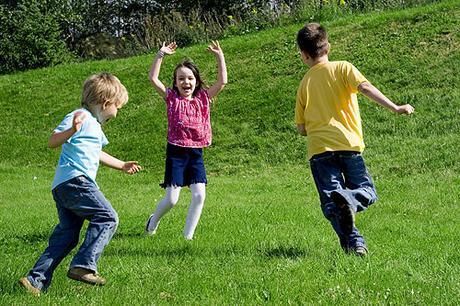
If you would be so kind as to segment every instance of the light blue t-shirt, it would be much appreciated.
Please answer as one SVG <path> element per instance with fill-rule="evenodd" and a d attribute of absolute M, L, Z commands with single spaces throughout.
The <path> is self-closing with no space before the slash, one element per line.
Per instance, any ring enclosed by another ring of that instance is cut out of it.
<path fill-rule="evenodd" d="M 66 115 L 64 119 L 53 132 L 61 132 L 70 129 L 72 126 L 73 117 L 75 112 L 80 111 L 86 112 L 86 117 L 79 131 L 78 131 L 62 145 L 62 149 L 52 185 L 52 189 L 64 182 L 81 175 L 85 176 L 96 184 L 96 176 L 99 165 L 100 153 L 103 147 L 108 144 L 108 140 L 103 132 L 100 124 L 94 116 L 86 109 L 82 108 L 74 111 Z"/>

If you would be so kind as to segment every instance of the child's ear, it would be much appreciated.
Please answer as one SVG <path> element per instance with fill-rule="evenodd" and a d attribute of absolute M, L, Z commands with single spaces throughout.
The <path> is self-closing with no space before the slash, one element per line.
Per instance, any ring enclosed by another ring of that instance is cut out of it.
<path fill-rule="evenodd" d="M 102 109 L 104 110 L 110 105 L 109 101 L 105 101 L 102 105 Z"/>
<path fill-rule="evenodd" d="M 310 57 L 307 52 L 305 52 L 301 50 L 300 52 L 301 58 L 302 58 L 304 62 L 308 61 Z"/>

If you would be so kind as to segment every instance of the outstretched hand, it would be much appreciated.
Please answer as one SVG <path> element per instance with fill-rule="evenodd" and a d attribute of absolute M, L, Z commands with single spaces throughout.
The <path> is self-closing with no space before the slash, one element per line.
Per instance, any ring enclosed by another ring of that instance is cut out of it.
<path fill-rule="evenodd" d="M 139 166 L 137 161 L 128 161 L 123 164 L 122 171 L 129 174 L 134 174 L 138 172 L 142 169 L 140 165 Z"/>
<path fill-rule="evenodd" d="M 415 109 L 414 108 L 414 107 L 409 104 L 405 104 L 405 105 L 398 106 L 398 109 L 395 111 L 399 114 L 404 114 L 409 115 L 413 113 Z"/>
<path fill-rule="evenodd" d="M 208 46 L 207 51 L 208 51 L 216 55 L 223 54 L 223 52 L 218 41 L 212 41 L 210 45 Z"/>
<path fill-rule="evenodd" d="M 162 52 L 165 54 L 169 55 L 174 54 L 177 47 L 177 46 L 176 42 L 172 42 L 167 45 L 166 44 L 164 41 L 160 50 Z"/>

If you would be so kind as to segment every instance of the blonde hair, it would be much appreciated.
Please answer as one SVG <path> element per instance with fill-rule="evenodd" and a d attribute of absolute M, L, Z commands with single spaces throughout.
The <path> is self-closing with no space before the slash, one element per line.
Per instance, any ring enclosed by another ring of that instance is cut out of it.
<path fill-rule="evenodd" d="M 86 79 L 83 86 L 81 105 L 85 107 L 90 107 L 94 105 L 102 104 L 107 102 L 110 104 L 116 104 L 117 107 L 120 108 L 126 104 L 128 100 L 128 93 L 125 87 L 116 76 L 106 72 L 104 72 L 97 74 L 93 75 Z"/>

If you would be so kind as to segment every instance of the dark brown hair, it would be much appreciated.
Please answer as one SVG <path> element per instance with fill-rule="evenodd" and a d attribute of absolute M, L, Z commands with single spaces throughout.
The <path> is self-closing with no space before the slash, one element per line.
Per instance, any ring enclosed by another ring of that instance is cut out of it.
<path fill-rule="evenodd" d="M 198 91 L 205 87 L 204 81 L 201 78 L 200 73 L 197 66 L 189 59 L 185 58 L 178 64 L 174 70 L 173 75 L 173 84 L 172 88 L 177 92 L 175 93 L 179 93 L 179 91 L 176 85 L 176 82 L 177 70 L 182 67 L 185 67 L 191 70 L 196 80 L 195 90 L 194 91 L 192 95 L 194 97 Z"/>
<path fill-rule="evenodd" d="M 317 23 L 308 23 L 302 28 L 298 31 L 297 38 L 297 43 L 300 50 L 308 54 L 313 58 L 317 58 L 326 54 L 327 54 L 329 47 L 328 36 L 325 28 Z"/>

